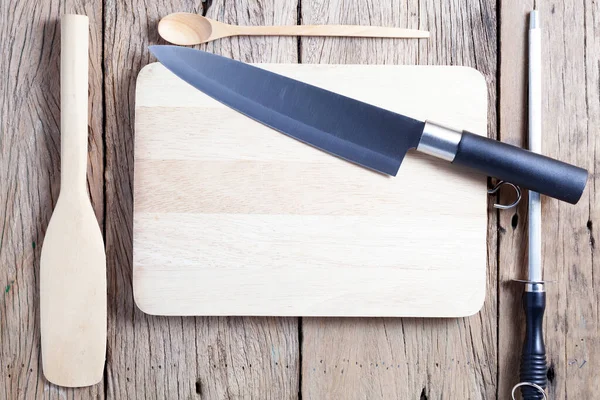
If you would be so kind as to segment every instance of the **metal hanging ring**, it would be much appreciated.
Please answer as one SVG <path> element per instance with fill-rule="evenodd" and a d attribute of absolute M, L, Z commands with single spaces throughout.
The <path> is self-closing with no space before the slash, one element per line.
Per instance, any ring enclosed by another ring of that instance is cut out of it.
<path fill-rule="evenodd" d="M 506 205 L 497 203 L 493 204 L 494 208 L 503 210 L 512 208 L 518 205 L 522 197 L 522 193 L 520 187 L 512 183 L 505 181 L 499 181 L 493 188 L 488 190 L 488 195 L 492 195 L 497 193 L 503 185 L 507 185 L 513 188 L 517 196 L 516 200 L 512 203 Z"/>
<path fill-rule="evenodd" d="M 529 386 L 534 388 L 539 391 L 542 395 L 542 399 L 544 400 L 548 400 L 547 394 L 546 393 L 544 389 L 540 386 L 534 383 L 528 382 L 520 382 L 513 387 L 512 390 L 511 394 L 512 400 L 516 400 L 515 393 L 517 388 L 525 386 Z"/>

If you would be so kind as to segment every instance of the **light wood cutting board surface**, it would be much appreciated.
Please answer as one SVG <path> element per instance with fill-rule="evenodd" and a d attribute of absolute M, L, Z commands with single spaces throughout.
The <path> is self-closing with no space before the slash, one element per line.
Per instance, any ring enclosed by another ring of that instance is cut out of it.
<path fill-rule="evenodd" d="M 211 99 L 171 74 L 156 62 L 143 68 L 137 80 L 134 188 L 134 292 L 137 305 L 146 313 L 164 315 L 388 316 L 450 317 L 474 314 L 482 306 L 485 290 L 487 202 L 485 177 L 478 176 L 435 159 L 412 152 L 406 158 L 396 178 L 388 177 L 345 162 L 267 128 Z M 263 68 L 416 118 L 427 119 L 479 133 L 486 133 L 487 93 L 484 78 L 472 68 L 448 67 L 262 64 Z"/>

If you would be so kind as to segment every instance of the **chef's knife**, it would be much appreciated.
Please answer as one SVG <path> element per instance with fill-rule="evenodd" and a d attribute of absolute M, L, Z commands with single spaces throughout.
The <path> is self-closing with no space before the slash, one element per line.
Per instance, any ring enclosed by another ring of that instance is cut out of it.
<path fill-rule="evenodd" d="M 395 176 L 407 151 L 413 149 L 478 171 L 485 174 L 573 204 L 579 200 L 586 185 L 587 170 L 513 146 L 467 132 L 453 129 L 430 121 L 424 122 L 362 102 L 234 60 L 202 51 L 178 46 L 150 46 L 150 50 L 166 68 L 191 85 L 224 104 L 270 127 L 301 141 L 355 163 L 386 174 Z"/>

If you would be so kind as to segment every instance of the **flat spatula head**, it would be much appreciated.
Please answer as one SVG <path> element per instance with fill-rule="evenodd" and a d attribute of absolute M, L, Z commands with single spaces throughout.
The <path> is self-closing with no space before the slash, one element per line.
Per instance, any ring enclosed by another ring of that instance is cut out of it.
<path fill-rule="evenodd" d="M 106 262 L 104 245 L 100 229 L 86 192 L 61 194 L 47 229 L 42 248 L 40 264 L 40 305 L 43 371 L 46 379 L 59 386 L 76 387 L 93 385 L 102 380 L 105 360 L 107 320 Z"/>

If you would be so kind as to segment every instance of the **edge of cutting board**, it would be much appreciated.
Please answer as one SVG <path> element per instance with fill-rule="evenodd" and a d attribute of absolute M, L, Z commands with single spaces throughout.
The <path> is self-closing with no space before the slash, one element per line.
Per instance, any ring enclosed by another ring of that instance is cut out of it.
<path fill-rule="evenodd" d="M 386 314 L 380 313 L 371 314 L 367 313 L 334 313 L 309 311 L 305 312 L 288 312 L 282 311 L 275 314 L 271 312 L 237 312 L 233 313 L 227 312 L 207 312 L 199 313 L 191 309 L 181 310 L 157 305 L 157 301 L 149 301 L 141 296 L 141 281 L 135 277 L 141 272 L 136 266 L 134 256 L 134 298 L 137 305 L 143 312 L 153 315 L 167 315 L 176 316 L 195 315 L 218 316 L 313 316 L 342 316 L 413 317 L 437 317 L 444 318 L 463 317 L 475 314 L 481 309 L 484 303 L 486 291 L 487 255 L 482 258 L 483 265 L 477 273 L 478 277 L 474 278 L 474 284 L 482 289 L 475 290 L 469 299 L 464 301 L 465 306 L 457 312 L 433 313 L 414 313 L 406 312 Z M 400 67 L 404 69 L 418 69 L 423 70 L 450 69 L 473 78 L 473 85 L 480 86 L 479 90 L 485 93 L 485 109 L 487 109 L 487 86 L 484 76 L 474 68 L 459 66 L 409 66 L 387 65 L 368 65 L 372 69 L 396 69 Z M 141 102 L 139 95 L 140 82 L 151 75 L 157 65 L 163 68 L 158 62 L 144 66 L 138 75 L 136 89 L 136 110 L 140 107 L 160 107 L 165 100 L 161 98 L 150 98 L 146 96 Z M 342 70 L 366 67 L 362 65 L 351 65 L 329 64 L 325 65 L 301 64 L 255 64 L 269 70 L 273 68 L 277 69 L 289 65 L 295 68 L 330 69 L 342 68 Z M 185 107 L 186 98 L 184 97 L 173 100 L 177 103 L 174 107 Z M 487 229 L 486 227 L 483 246 L 486 247 Z M 487 205 L 483 211 L 487 222 Z M 487 129 L 487 113 L 484 120 Z M 422 157 L 413 153 L 410 157 Z M 486 128 L 479 133 L 486 134 Z M 136 130 L 137 128 L 137 112 L 136 114 Z M 144 291 L 148 292 L 147 286 Z M 411 115 L 416 118 L 420 116 Z M 189 96 L 196 96 L 190 93 Z"/>

